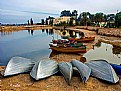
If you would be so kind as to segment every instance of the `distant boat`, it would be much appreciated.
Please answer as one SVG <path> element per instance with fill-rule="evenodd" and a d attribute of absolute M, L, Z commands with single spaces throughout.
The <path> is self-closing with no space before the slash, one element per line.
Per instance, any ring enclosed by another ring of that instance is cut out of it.
<path fill-rule="evenodd" d="M 46 60 L 41 60 L 35 64 L 30 73 L 31 77 L 35 79 L 36 80 L 42 79 L 50 76 L 58 72 L 58 66 L 57 62 L 53 60 L 48 59 Z"/>
<path fill-rule="evenodd" d="M 91 60 L 93 61 L 89 61 L 85 63 L 85 64 L 91 68 L 92 72 L 92 76 L 96 77 L 103 80 L 113 83 L 117 83 L 119 80 L 119 78 L 116 74 L 114 70 L 110 64 L 105 60 Z"/>
<path fill-rule="evenodd" d="M 91 73 L 91 70 L 88 66 L 81 62 L 75 59 L 74 58 L 71 62 L 73 66 L 77 68 L 78 72 L 79 72 L 83 83 L 85 83 L 88 79 Z"/>
<path fill-rule="evenodd" d="M 113 68 L 115 70 L 116 74 L 121 76 L 121 65 L 114 64 L 110 63 L 110 64 Z"/>
<path fill-rule="evenodd" d="M 64 53 L 86 53 L 86 46 L 81 46 L 77 48 L 78 47 L 64 47 L 54 46 L 50 44 L 49 43 L 50 47 L 50 48 L 52 51 Z"/>
<path fill-rule="evenodd" d="M 31 59 L 29 59 L 21 57 L 12 57 L 8 63 L 3 74 L 4 76 L 8 76 L 17 74 L 31 71 L 31 70 L 35 63 L 33 63 Z"/>
<path fill-rule="evenodd" d="M 82 38 L 69 38 L 67 39 L 71 41 L 74 40 L 72 41 L 83 42 L 88 42 L 96 40 L 95 39 L 95 37 L 84 37 Z"/>
<path fill-rule="evenodd" d="M 72 79 L 73 69 L 72 64 L 69 62 L 62 62 L 60 63 L 59 64 L 59 70 L 63 75 L 65 79 L 68 84 L 69 85 L 70 85 L 71 77 Z"/>

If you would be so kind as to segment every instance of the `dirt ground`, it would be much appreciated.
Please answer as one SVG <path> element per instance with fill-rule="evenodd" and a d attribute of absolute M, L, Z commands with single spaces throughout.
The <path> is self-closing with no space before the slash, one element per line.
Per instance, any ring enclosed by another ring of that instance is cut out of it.
<path fill-rule="evenodd" d="M 56 75 L 49 77 L 48 78 L 37 81 L 33 80 L 30 76 L 29 73 L 25 73 L 27 74 L 20 74 L 15 76 L 7 77 L 0 76 L 0 91 L 121 91 L 121 78 L 117 84 L 111 84 L 106 82 L 90 76 L 90 77 L 86 83 L 82 83 L 80 76 L 73 76 L 71 82 L 70 86 L 67 84 L 63 76 L 61 75 L 58 76 Z M 51 59 L 55 59 L 58 63 L 62 61 L 72 61 L 70 60 L 75 59 L 79 60 L 81 59 L 83 54 L 66 54 L 62 53 L 64 54 L 56 54 L 58 55 L 52 54 L 52 55 Z M 88 36 L 95 36 L 95 40 L 94 42 L 86 43 L 84 44 L 87 45 L 87 52 L 90 49 L 92 49 L 94 44 L 98 42 L 99 39 L 105 39 L 105 37 L 106 36 L 95 35 L 97 34 L 93 31 L 83 30 L 80 31 L 82 31 Z M 0 67 L 0 71 L 4 69 L 4 67 Z M 109 40 L 113 39 L 109 37 L 108 37 L 106 37 Z M 118 39 L 120 38 L 115 38 L 117 37 L 113 38 L 119 40 Z"/>

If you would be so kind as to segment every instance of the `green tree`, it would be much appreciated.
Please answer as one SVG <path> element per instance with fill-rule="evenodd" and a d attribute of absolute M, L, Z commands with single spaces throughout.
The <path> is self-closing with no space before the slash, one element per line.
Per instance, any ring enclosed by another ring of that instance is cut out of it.
<path fill-rule="evenodd" d="M 99 23 L 105 21 L 104 16 L 104 14 L 102 13 L 96 13 L 94 17 L 94 20 L 97 25 L 99 25 Z"/>
<path fill-rule="evenodd" d="M 80 20 L 82 21 L 79 21 L 83 24 L 82 25 L 86 26 L 91 22 L 89 17 L 90 15 L 90 13 L 88 12 L 85 12 L 81 13 L 81 19 Z"/>
<path fill-rule="evenodd" d="M 33 25 L 33 19 L 31 17 L 30 22 L 30 24 Z"/>
<path fill-rule="evenodd" d="M 28 23 L 28 25 L 30 25 L 29 20 L 27 21 Z"/>
<path fill-rule="evenodd" d="M 41 19 L 41 24 L 44 25 L 44 19 Z"/>
<path fill-rule="evenodd" d="M 120 12 L 116 14 L 115 21 L 115 26 L 119 28 L 121 25 L 121 12 Z"/>
<path fill-rule="evenodd" d="M 107 17 L 107 27 L 115 27 L 115 14 L 108 14 Z"/>

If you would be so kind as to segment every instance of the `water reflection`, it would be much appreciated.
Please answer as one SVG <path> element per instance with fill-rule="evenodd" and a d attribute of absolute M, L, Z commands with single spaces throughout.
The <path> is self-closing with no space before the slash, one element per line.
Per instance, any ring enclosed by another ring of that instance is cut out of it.
<path fill-rule="evenodd" d="M 77 32 L 72 30 L 64 30 L 60 29 L 62 30 L 59 30 L 55 29 L 57 30 L 54 29 L 57 34 L 62 36 L 62 38 L 75 37 L 80 37 L 83 36 L 79 33 L 81 32 Z"/>
<path fill-rule="evenodd" d="M 121 47 L 120 47 L 114 45 L 110 45 L 112 46 L 111 50 L 112 48 L 112 53 L 116 55 L 119 54 L 121 54 Z M 101 43 L 103 42 L 99 41 L 94 45 L 98 48 L 101 47 Z M 106 45 L 105 50 L 108 51 L 109 44 L 106 44 L 105 42 L 105 47 Z"/>
<path fill-rule="evenodd" d="M 10 35 L 11 35 L 13 31 L 5 31 L 1 30 L 0 33 L 1 36 Z"/>
<path fill-rule="evenodd" d="M 29 30 L 28 28 L 28 33 L 32 35 L 33 36 L 34 31 L 33 30 Z"/>
<path fill-rule="evenodd" d="M 45 32 L 45 29 L 42 29 L 42 32 Z"/>
<path fill-rule="evenodd" d="M 46 33 L 48 34 L 48 29 L 46 29 Z"/>
<path fill-rule="evenodd" d="M 0 31 L 0 65 L 6 65 L 10 58 L 14 56 L 20 56 L 32 59 L 39 59 L 40 57 L 47 56 L 50 54 L 51 50 L 49 49 L 49 45 L 48 45 L 52 39 L 52 35 L 57 36 L 57 34 L 54 34 L 54 33 L 53 29 L 46 29 L 46 31 L 44 30 L 31 30 L 15 31 Z M 30 36 L 31 35 L 33 36 Z"/>
<path fill-rule="evenodd" d="M 121 64 L 121 48 L 119 47 L 113 46 L 110 44 L 105 43 L 101 42 L 97 42 L 99 43 L 95 43 L 97 44 L 93 47 L 95 48 L 90 50 L 82 56 L 86 57 L 87 61 L 98 59 L 104 59 L 112 63 Z"/>
<path fill-rule="evenodd" d="M 0 36 L 3 37 L 9 35 L 11 35 L 15 32 L 22 31 L 24 30 L 1 30 L 0 32 Z M 50 35 L 53 35 L 54 34 L 54 30 L 52 29 L 46 29 L 46 33 Z M 35 30 L 31 30 L 29 29 L 27 30 L 30 36 L 31 34 L 33 36 L 34 35 L 34 31 L 37 31 Z M 45 29 L 42 29 L 43 34 L 45 31 Z"/>

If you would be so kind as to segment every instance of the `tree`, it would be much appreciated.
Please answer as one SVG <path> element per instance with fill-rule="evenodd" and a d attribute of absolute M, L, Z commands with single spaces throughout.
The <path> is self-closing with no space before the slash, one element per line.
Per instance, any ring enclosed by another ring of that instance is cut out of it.
<path fill-rule="evenodd" d="M 30 25 L 29 20 L 27 21 L 28 23 L 28 25 Z"/>
<path fill-rule="evenodd" d="M 49 24 L 49 25 L 53 25 L 53 19 L 50 19 Z"/>
<path fill-rule="evenodd" d="M 61 12 L 61 17 L 64 16 L 71 16 L 71 12 L 69 10 L 65 10 Z"/>
<path fill-rule="evenodd" d="M 69 26 L 73 26 L 73 20 L 75 19 L 71 18 L 70 17 Z"/>
<path fill-rule="evenodd" d="M 41 24 L 44 25 L 44 19 L 41 19 Z"/>
<path fill-rule="evenodd" d="M 94 16 L 96 16 L 94 14 L 90 14 L 89 17 L 91 25 L 90 23 L 90 25 L 94 26 L 95 24 L 95 20 Z"/>
<path fill-rule="evenodd" d="M 115 26 L 119 28 L 121 25 L 121 12 L 120 12 L 116 14 L 115 21 Z"/>
<path fill-rule="evenodd" d="M 102 13 L 96 13 L 94 17 L 95 24 L 96 22 L 98 26 L 100 24 L 98 23 L 105 21 L 104 16 L 104 14 Z"/>
<path fill-rule="evenodd" d="M 74 10 L 71 15 L 71 19 L 72 17 L 74 22 L 75 20 L 75 24 L 77 24 L 77 14 L 78 16 L 77 10 Z"/>
<path fill-rule="evenodd" d="M 82 25 L 87 26 L 90 22 L 90 17 L 89 19 L 90 13 L 88 12 L 84 12 L 80 14 L 80 23 L 82 23 Z"/>
<path fill-rule="evenodd" d="M 33 25 L 33 21 L 31 17 L 30 22 L 30 24 Z"/>
<path fill-rule="evenodd" d="M 115 14 L 108 14 L 107 17 L 107 26 L 110 27 L 115 27 Z"/>

